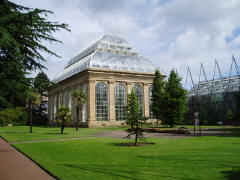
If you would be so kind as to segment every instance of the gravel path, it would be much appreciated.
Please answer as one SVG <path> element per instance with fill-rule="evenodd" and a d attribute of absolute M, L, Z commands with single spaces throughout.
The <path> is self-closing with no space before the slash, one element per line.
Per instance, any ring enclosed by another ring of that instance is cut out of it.
<path fill-rule="evenodd" d="M 149 137 L 156 137 L 172 139 L 182 138 L 191 137 L 188 135 L 179 134 L 163 133 L 144 133 L 144 137 L 148 138 Z M 112 131 L 109 131 L 93 135 L 96 137 L 104 137 L 121 138 L 127 138 L 125 137 L 129 134 L 128 133 L 122 130 L 116 130 Z M 130 138 L 134 138 L 133 136 Z"/>

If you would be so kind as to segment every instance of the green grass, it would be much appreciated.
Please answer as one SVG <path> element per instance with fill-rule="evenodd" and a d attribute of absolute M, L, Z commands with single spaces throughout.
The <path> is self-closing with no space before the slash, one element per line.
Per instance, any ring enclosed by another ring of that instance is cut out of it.
<path fill-rule="evenodd" d="M 216 126 L 212 125 L 205 125 L 201 126 L 201 129 L 220 129 L 218 130 L 223 129 L 223 130 L 226 129 L 230 129 L 228 128 L 235 129 L 240 129 L 240 127 L 238 126 L 223 126 L 217 125 L 219 126 L 215 125 Z M 182 127 L 185 127 L 191 130 L 195 128 L 194 127 L 193 125 L 178 125 L 172 128 L 175 129 Z M 155 126 L 155 124 L 153 125 L 146 125 L 146 127 L 157 127 L 165 129 L 173 129 L 169 127 L 170 126 L 164 125 Z M 200 127 L 196 127 L 197 131 L 199 128 Z"/>
<path fill-rule="evenodd" d="M 17 126 L 13 127 L 0 127 L 0 136 L 1 136 L 9 142 L 29 141 L 36 140 L 57 139 L 66 138 L 70 138 L 87 137 L 97 133 L 110 130 L 119 129 L 121 129 L 117 127 L 115 128 L 79 128 L 79 129 L 78 133 L 73 127 L 69 127 L 65 128 L 64 133 L 65 134 L 60 134 L 60 127 L 33 127 L 33 133 L 29 133 L 29 127 L 27 126 Z"/>
<path fill-rule="evenodd" d="M 130 140 L 124 140 L 109 138 L 96 138 L 64 141 L 44 142 L 21 144 L 14 145 L 33 159 L 46 169 L 61 179 L 66 180 L 73 180 L 77 179 L 90 180 L 96 179 L 100 180 L 111 179 L 117 180 L 120 179 L 124 180 L 129 179 L 153 180 L 157 179 L 170 180 L 235 180 L 240 177 L 240 146 L 239 137 L 219 137 L 213 136 L 209 137 L 199 137 L 179 139 L 171 139 L 149 138 L 148 141 L 157 143 L 152 146 L 130 147 L 118 147 L 113 144 Z"/>
<path fill-rule="evenodd" d="M 33 133 L 29 133 L 29 127 L 27 126 L 15 126 L 13 127 L 0 127 L 0 136 L 7 140 L 9 142 L 31 141 L 38 140 L 56 139 L 67 138 L 76 138 L 92 136 L 94 134 L 100 133 L 104 131 L 114 130 L 121 129 L 126 129 L 126 127 L 109 127 L 89 128 L 79 128 L 79 131 L 77 132 L 74 127 L 66 127 L 64 131 L 64 134 L 60 134 L 60 127 L 52 127 L 48 126 L 44 127 L 33 127 Z M 221 126 L 203 126 L 202 129 L 207 129 L 226 130 L 230 130 L 235 131 L 240 134 L 240 129 L 239 127 Z M 189 130 L 190 129 L 194 128 L 191 126 L 186 126 Z M 177 126 L 174 128 L 178 128 L 183 126 Z M 151 125 L 146 127 L 155 127 Z M 165 128 L 164 126 L 160 126 L 160 128 Z M 169 129 L 171 128 L 167 128 L 165 129 Z"/>

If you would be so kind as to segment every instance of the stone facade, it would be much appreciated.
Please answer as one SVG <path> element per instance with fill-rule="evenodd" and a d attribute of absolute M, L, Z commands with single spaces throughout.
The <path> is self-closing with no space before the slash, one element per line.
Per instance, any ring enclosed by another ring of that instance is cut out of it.
<path fill-rule="evenodd" d="M 62 105 L 70 107 L 72 114 L 72 126 L 76 120 L 76 106 L 72 100 L 71 93 L 72 92 L 77 89 L 84 89 L 87 96 L 87 101 L 83 109 L 80 113 L 82 121 L 80 125 L 85 127 L 104 126 L 124 125 L 126 117 L 125 112 L 125 107 L 127 99 L 127 94 L 131 93 L 132 88 L 136 92 L 140 106 L 142 115 L 153 117 L 150 108 L 151 100 L 150 96 L 151 92 L 150 88 L 152 83 L 156 67 L 151 61 L 135 52 L 126 40 L 119 37 L 108 35 L 104 35 L 93 43 L 82 50 L 70 59 L 67 66 L 52 79 L 58 85 L 51 88 L 48 93 L 49 97 L 49 123 L 54 125 L 56 112 L 60 105 Z"/>
<path fill-rule="evenodd" d="M 70 91 L 81 88 L 85 85 L 87 88 L 86 96 L 87 94 L 86 111 L 86 122 L 79 122 L 80 126 L 90 127 L 101 126 L 111 126 L 124 125 L 126 121 L 117 121 L 115 113 L 115 92 L 114 94 L 116 84 L 120 82 L 125 85 L 126 91 L 125 98 L 127 98 L 127 94 L 130 93 L 135 84 L 139 84 L 142 88 L 143 100 L 143 116 L 149 116 L 150 107 L 149 104 L 150 99 L 149 94 L 149 88 L 151 85 L 154 77 L 154 73 L 139 72 L 123 71 L 116 71 L 107 69 L 89 68 L 74 76 L 60 82 L 58 87 L 54 87 L 49 90 L 49 123 L 54 125 L 55 119 L 54 121 L 56 110 L 60 105 L 71 106 L 72 118 L 72 126 L 76 120 L 75 111 L 75 106 L 74 102 L 70 102 L 71 98 Z M 95 87 L 98 82 L 103 82 L 107 84 L 108 92 L 108 120 L 106 121 L 97 120 L 96 115 L 96 92 Z M 148 121 L 153 121 L 152 119 Z"/>

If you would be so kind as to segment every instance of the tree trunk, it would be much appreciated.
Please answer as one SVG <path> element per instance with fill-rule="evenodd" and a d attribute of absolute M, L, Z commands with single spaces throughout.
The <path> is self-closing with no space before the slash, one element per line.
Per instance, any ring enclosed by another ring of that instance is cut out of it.
<path fill-rule="evenodd" d="M 62 123 L 61 130 L 61 134 L 63 134 L 64 128 L 63 121 Z"/>
<path fill-rule="evenodd" d="M 156 126 L 158 126 L 158 124 L 159 120 L 157 118 Z"/>
<path fill-rule="evenodd" d="M 30 125 L 30 133 L 32 133 L 32 101 L 29 101 L 29 119 L 30 123 L 29 121 Z"/>
<path fill-rule="evenodd" d="M 78 131 L 78 127 L 79 115 L 79 109 L 77 105 L 76 109 L 77 113 L 76 122 L 76 131 Z"/>
<path fill-rule="evenodd" d="M 135 146 L 137 146 L 137 142 L 138 138 L 137 135 L 137 131 L 135 134 Z"/>
<path fill-rule="evenodd" d="M 82 122 L 83 121 L 82 114 L 83 116 L 82 112 L 82 108 L 79 108 L 79 122 Z"/>
<path fill-rule="evenodd" d="M 135 129 L 136 127 L 135 132 L 135 147 L 137 145 L 138 137 L 138 122 L 137 122 L 136 126 Z"/>

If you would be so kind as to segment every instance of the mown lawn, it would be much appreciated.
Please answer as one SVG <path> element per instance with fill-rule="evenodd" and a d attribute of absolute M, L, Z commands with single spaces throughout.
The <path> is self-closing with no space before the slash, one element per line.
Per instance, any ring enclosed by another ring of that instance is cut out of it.
<path fill-rule="evenodd" d="M 121 129 L 117 127 L 115 128 L 79 128 L 79 129 L 78 133 L 75 128 L 71 127 L 69 127 L 65 128 L 64 133 L 65 134 L 60 134 L 60 127 L 33 127 L 33 133 L 29 133 L 29 127 L 27 126 L 17 126 L 13 127 L 0 127 L 0 136 L 7 140 L 9 142 L 29 141 L 36 140 L 57 139 L 66 138 L 70 138 L 87 137 L 100 132 L 112 130 L 117 129 Z"/>
<path fill-rule="evenodd" d="M 100 133 L 104 131 L 118 130 L 121 129 L 127 129 L 127 127 L 110 127 L 88 128 L 79 128 L 79 131 L 77 132 L 74 127 L 66 127 L 64 131 L 64 134 L 60 134 L 60 127 L 53 127 L 49 126 L 43 127 L 33 127 L 33 133 L 29 133 L 29 127 L 27 126 L 16 126 L 12 127 L 0 127 L 0 136 L 7 140 L 9 142 L 33 141 L 36 140 L 58 139 L 65 138 L 73 138 L 88 137 L 93 135 L 94 134 Z M 230 130 L 239 134 L 240 136 L 240 127 L 226 126 L 202 126 L 202 129 L 206 129 L 225 130 Z M 164 126 L 157 126 L 163 129 L 171 129 L 171 128 Z M 187 125 L 186 127 L 189 129 L 193 129 L 193 126 Z M 145 127 L 157 127 L 153 125 L 149 125 Z M 175 127 L 174 128 L 184 127 L 180 125 Z"/>
<path fill-rule="evenodd" d="M 178 180 L 237 180 L 240 176 L 240 137 L 220 137 L 214 136 L 206 137 L 195 137 L 179 139 L 171 139 L 149 138 L 147 141 L 156 143 L 157 145 L 136 147 L 123 147 L 115 146 L 114 143 L 124 142 L 130 140 L 125 140 L 109 138 L 95 138 L 75 140 L 62 141 L 14 144 L 15 146 L 33 159 L 46 169 L 61 179 L 66 180 L 74 180 L 78 179 L 85 180 L 128 179 L 153 180 L 155 179 Z"/>

